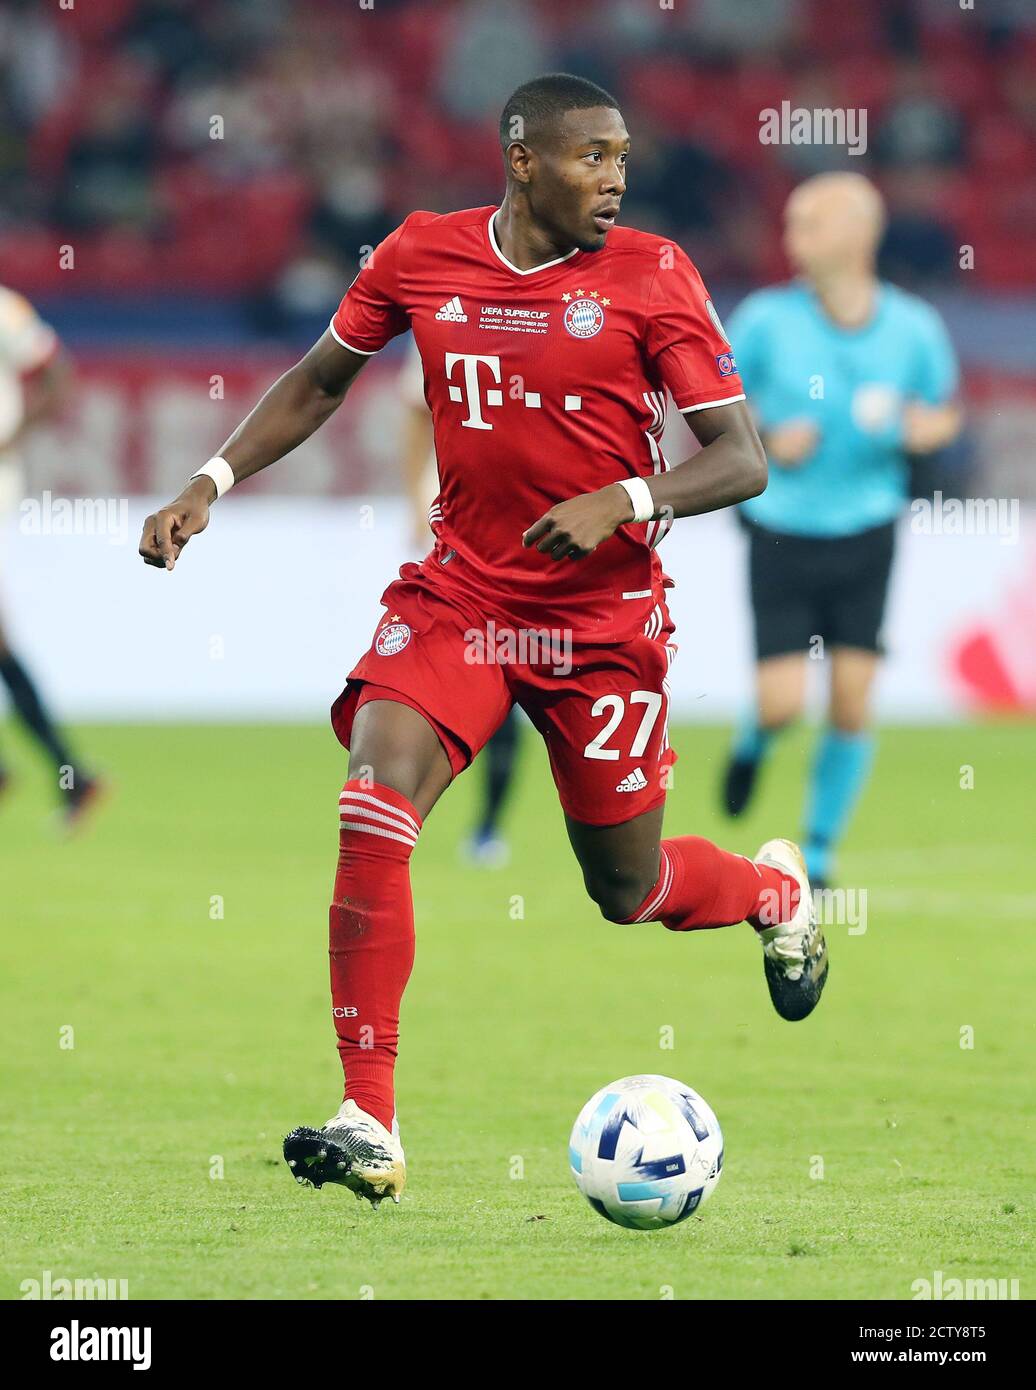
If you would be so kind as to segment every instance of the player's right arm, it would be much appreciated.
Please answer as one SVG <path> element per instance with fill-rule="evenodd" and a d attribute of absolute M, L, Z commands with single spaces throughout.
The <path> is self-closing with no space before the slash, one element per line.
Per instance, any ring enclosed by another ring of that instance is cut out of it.
<path fill-rule="evenodd" d="M 353 379 L 370 357 L 343 347 L 328 330 L 301 360 L 274 383 L 219 451 L 233 471 L 235 483 L 252 476 L 291 452 L 327 420 L 340 405 Z M 217 494 L 213 481 L 205 476 L 191 480 L 176 500 L 145 520 L 139 551 L 146 563 L 171 570 L 188 539 L 207 527 L 210 507 Z"/>

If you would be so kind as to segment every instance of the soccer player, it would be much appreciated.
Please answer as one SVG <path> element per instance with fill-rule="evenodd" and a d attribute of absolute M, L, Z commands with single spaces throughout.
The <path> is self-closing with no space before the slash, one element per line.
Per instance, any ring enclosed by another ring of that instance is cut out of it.
<path fill-rule="evenodd" d="M 810 656 L 823 658 L 830 672 L 827 720 L 813 763 L 804 812 L 804 853 L 813 889 L 824 886 L 832 872 L 832 856 L 867 781 L 873 753 L 871 693 L 882 650 L 880 636 L 893 551 L 895 522 L 909 496 L 909 456 L 929 454 L 950 445 L 961 427 L 961 411 L 953 399 L 958 375 L 955 356 L 942 321 L 932 306 L 876 277 L 876 255 L 885 220 L 881 194 L 859 174 L 833 173 L 810 178 L 791 194 L 785 213 L 785 250 L 802 279 L 749 295 L 731 318 L 731 337 L 770 463 L 769 488 L 740 508 L 748 532 L 750 583 L 757 660 L 755 709 L 736 738 L 725 776 L 723 799 L 729 815 L 740 815 L 749 804 L 760 768 L 777 734 L 803 712 Z"/>
<path fill-rule="evenodd" d="M 60 405 L 68 373 L 56 333 L 37 314 L 26 298 L 0 285 L 0 525 L 14 512 L 25 488 L 19 446 L 30 430 L 52 417 Z M 66 739 L 51 716 L 28 670 L 12 649 L 0 615 L 0 678 L 6 686 L 14 713 L 51 764 L 62 819 L 67 829 L 76 828 L 99 797 L 101 782 L 77 766 Z M 0 796 L 11 780 L 6 766 L 0 760 Z"/>
<path fill-rule="evenodd" d="M 423 556 L 428 549 L 429 531 L 440 512 L 432 421 L 424 394 L 424 370 L 416 341 L 411 341 L 399 377 L 399 394 L 405 413 L 404 418 L 402 471 L 411 514 L 411 534 L 414 550 Z M 506 801 L 513 787 L 519 744 L 519 718 L 517 705 L 512 705 L 500 726 L 488 741 L 484 750 L 481 801 L 477 824 L 464 846 L 465 857 L 474 867 L 501 868 L 509 859 L 509 847 L 500 830 L 500 819 Z"/>
<path fill-rule="evenodd" d="M 510 97 L 500 121 L 507 187 L 501 204 L 442 215 L 415 211 L 376 250 L 345 295 L 326 334 L 269 392 L 174 502 L 146 520 L 140 550 L 147 563 L 171 569 L 226 488 L 282 458 L 334 412 L 367 358 L 412 326 L 424 365 L 440 478 L 435 548 L 423 562 L 406 564 L 382 596 L 385 613 L 332 711 L 333 728 L 350 751 L 350 776 L 340 796 L 340 851 L 329 922 L 333 1011 L 346 1081 L 344 1103 L 321 1130 L 302 1126 L 284 1140 L 285 1158 L 301 1181 L 341 1183 L 373 1201 L 398 1196 L 406 1177 L 393 1090 L 400 1000 L 413 963 L 414 935 L 409 859 L 432 806 L 519 702 L 546 743 L 570 839 L 590 896 L 610 922 L 660 923 L 677 932 L 749 922 L 759 936 L 771 1000 L 783 1018 L 802 1019 L 816 1006 L 827 976 L 827 956 L 799 849 L 787 840 L 768 840 L 753 861 L 694 836 L 660 837 L 669 766 L 667 670 L 674 651 L 662 569 L 653 548 L 674 519 L 737 504 L 766 486 L 765 460 L 732 358 L 697 270 L 673 242 L 615 225 L 626 184 L 629 137 L 614 98 L 586 80 L 556 73 L 527 83 Z M 693 460 L 670 469 L 659 448 L 668 389 L 703 446 Z"/>

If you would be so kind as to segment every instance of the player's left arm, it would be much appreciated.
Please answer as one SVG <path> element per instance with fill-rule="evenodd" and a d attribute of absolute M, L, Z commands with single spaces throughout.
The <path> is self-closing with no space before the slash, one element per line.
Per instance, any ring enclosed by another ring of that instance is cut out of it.
<path fill-rule="evenodd" d="M 766 456 L 748 406 L 742 401 L 697 411 L 685 417 L 703 448 L 693 457 L 665 472 L 643 480 L 651 495 L 654 516 L 683 517 L 718 510 L 747 500 L 765 490 L 768 473 Z M 584 557 L 615 532 L 619 526 L 634 520 L 633 504 L 626 488 L 616 483 L 555 505 L 523 534 L 523 544 L 558 559 Z"/>
<path fill-rule="evenodd" d="M 766 489 L 767 457 L 746 401 L 730 342 L 698 272 L 686 254 L 671 242 L 659 246 L 659 260 L 646 291 L 642 347 L 703 447 L 695 457 L 665 473 L 638 480 L 638 490 L 648 488 L 654 516 L 683 517 L 716 510 L 748 500 Z M 617 482 L 590 494 L 568 500 L 553 507 L 524 534 L 523 543 L 558 558 L 585 556 L 623 524 L 647 518 L 643 491 L 639 516 L 625 487 Z"/>

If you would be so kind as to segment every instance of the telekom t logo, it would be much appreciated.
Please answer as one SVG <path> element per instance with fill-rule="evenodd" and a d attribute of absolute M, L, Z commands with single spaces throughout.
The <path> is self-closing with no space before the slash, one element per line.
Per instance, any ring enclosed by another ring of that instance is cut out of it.
<path fill-rule="evenodd" d="M 461 402 L 467 400 L 469 415 L 461 424 L 465 427 L 486 430 L 491 430 L 493 426 L 482 418 L 478 371 L 479 364 L 485 364 L 491 372 L 493 381 L 499 386 L 501 379 L 501 365 L 499 356 L 482 356 L 447 352 L 445 357 L 446 377 L 449 382 L 449 396 L 452 402 Z M 501 389 L 487 389 L 486 396 L 486 406 L 501 406 L 504 399 Z M 458 362 L 462 363 L 464 386 L 452 384 L 453 369 Z"/>
<path fill-rule="evenodd" d="M 486 388 L 484 399 L 485 407 L 500 407 L 503 403 L 501 360 L 499 356 L 464 354 L 446 352 L 445 357 L 445 368 L 450 400 L 459 403 L 467 402 L 468 416 L 461 423 L 463 427 L 485 430 L 494 428 L 482 415 L 483 400 L 479 382 L 479 365 L 485 363 L 494 386 Z M 536 409 L 541 407 L 541 393 L 523 390 L 520 397 L 526 408 Z M 565 394 L 563 408 L 567 411 L 581 411 L 581 396 Z M 462 363 L 463 385 L 453 383 L 454 369 L 458 363 Z"/>

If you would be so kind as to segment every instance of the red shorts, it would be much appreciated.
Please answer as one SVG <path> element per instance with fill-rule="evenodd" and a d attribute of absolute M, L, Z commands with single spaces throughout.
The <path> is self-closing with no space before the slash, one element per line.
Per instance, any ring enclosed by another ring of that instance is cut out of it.
<path fill-rule="evenodd" d="M 563 630 L 513 628 L 490 620 L 469 600 L 419 575 L 395 580 L 381 597 L 387 611 L 377 626 L 370 649 L 355 666 L 330 715 L 339 742 L 348 748 L 355 711 L 370 699 L 396 699 L 420 712 L 436 731 L 456 775 L 465 769 L 497 730 L 514 702 L 521 706 L 544 739 L 562 807 L 573 820 L 592 825 L 612 825 L 630 820 L 663 803 L 676 756 L 668 741 L 669 690 L 666 676 L 677 649 L 669 639 L 674 630 L 661 590 L 645 633 L 621 644 L 567 644 Z"/>

